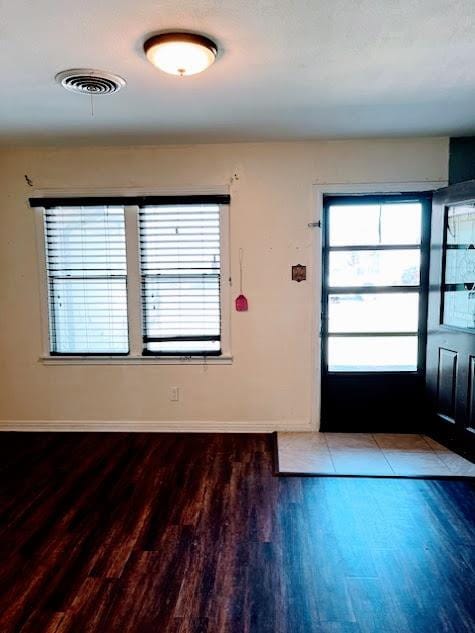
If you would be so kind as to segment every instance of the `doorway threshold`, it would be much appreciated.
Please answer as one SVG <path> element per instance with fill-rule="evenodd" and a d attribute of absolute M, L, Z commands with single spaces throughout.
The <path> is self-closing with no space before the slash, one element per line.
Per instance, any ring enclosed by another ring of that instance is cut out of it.
<path fill-rule="evenodd" d="M 275 475 L 365 477 L 396 478 L 475 478 L 475 464 L 455 453 L 426 435 L 417 434 L 357 433 L 293 432 L 277 432 L 275 450 Z"/>

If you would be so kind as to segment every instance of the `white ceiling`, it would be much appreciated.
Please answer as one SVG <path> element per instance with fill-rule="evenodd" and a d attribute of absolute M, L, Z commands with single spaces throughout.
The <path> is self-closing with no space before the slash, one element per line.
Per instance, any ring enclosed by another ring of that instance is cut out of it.
<path fill-rule="evenodd" d="M 298 139 L 403 135 L 461 135 L 475 131 L 475 0 L 40 0 L 0 0 L 0 61 L 1 65 L 0 142 L 171 142 Z M 146 34 L 175 28 L 202 32 L 216 39 L 222 52 L 217 62 L 202 75 L 180 79 L 160 73 L 146 61 L 141 48 Z M 121 74 L 129 85 L 116 95 L 95 97 L 95 116 L 91 118 L 89 97 L 69 93 L 54 83 L 56 72 L 73 67 L 92 67 Z"/>

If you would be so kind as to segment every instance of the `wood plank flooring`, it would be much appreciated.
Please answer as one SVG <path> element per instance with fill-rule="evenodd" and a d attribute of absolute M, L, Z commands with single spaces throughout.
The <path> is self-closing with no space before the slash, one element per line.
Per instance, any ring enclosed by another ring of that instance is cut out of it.
<path fill-rule="evenodd" d="M 272 477 L 272 438 L 266 435 L 88 434 L 0 434 L 0 633 L 408 633 L 462 633 L 475 631 L 474 535 L 475 487 L 470 481 L 444 481 L 282 477 Z"/>

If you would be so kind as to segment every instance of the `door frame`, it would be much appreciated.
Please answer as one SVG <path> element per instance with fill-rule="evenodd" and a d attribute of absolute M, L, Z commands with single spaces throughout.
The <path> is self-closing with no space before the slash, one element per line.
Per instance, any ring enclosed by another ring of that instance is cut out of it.
<path fill-rule="evenodd" d="M 314 183 L 313 188 L 313 197 L 314 201 L 312 213 L 308 226 L 313 229 L 313 262 L 315 273 L 312 280 L 315 299 L 313 303 L 312 328 L 313 345 L 311 344 L 313 373 L 310 408 L 311 416 L 311 428 L 319 432 L 321 424 L 321 396 L 322 374 L 321 335 L 322 289 L 323 253 L 323 235 L 322 231 L 323 213 L 323 200 L 325 195 L 337 195 L 348 196 L 427 192 L 436 190 L 447 186 L 448 180 L 433 181 L 370 182 L 362 183 Z"/>

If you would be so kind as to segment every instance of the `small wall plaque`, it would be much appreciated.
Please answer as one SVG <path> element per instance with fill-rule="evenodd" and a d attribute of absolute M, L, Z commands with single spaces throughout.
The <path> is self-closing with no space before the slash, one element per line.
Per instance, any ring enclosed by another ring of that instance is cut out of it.
<path fill-rule="evenodd" d="M 300 282 L 306 280 L 306 266 L 298 264 L 299 265 L 296 265 L 292 266 L 292 280 L 298 282 Z"/>

